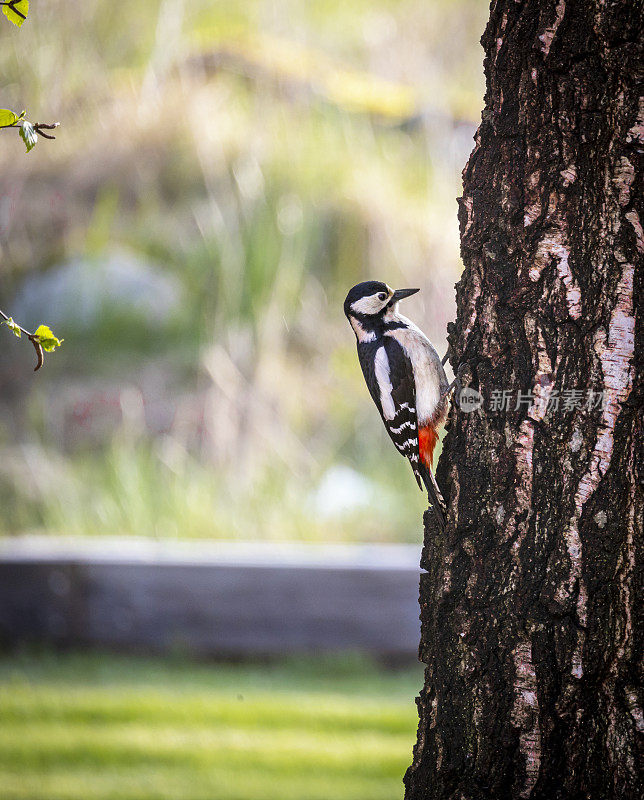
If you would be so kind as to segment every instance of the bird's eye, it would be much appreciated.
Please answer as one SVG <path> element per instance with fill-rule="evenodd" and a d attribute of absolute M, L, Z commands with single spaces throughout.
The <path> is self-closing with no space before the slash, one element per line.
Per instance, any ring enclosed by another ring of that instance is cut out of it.
<path fill-rule="evenodd" d="M 382 292 L 378 294 L 378 297 L 380 301 L 384 301 L 387 297 L 387 294 L 383 292 Z"/>

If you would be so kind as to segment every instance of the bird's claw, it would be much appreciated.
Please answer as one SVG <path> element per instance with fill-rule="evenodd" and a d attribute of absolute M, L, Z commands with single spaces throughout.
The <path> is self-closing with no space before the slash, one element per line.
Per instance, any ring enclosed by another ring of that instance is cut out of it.
<path fill-rule="evenodd" d="M 456 398 L 459 397 L 463 387 L 462 384 L 462 375 L 467 366 L 467 362 L 463 362 L 458 367 L 454 378 L 445 391 L 441 394 L 441 399 L 450 394 L 454 389 Z"/>
<path fill-rule="evenodd" d="M 456 375 L 453 384 L 454 382 L 455 397 L 458 399 L 463 388 L 462 381 L 462 376 L 468 365 L 464 362 L 458 366 Z"/>

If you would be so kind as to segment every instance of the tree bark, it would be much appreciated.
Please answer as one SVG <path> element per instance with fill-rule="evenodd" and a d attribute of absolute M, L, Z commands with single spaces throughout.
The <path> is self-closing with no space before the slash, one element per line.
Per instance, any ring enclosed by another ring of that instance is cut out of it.
<path fill-rule="evenodd" d="M 437 476 L 449 504 L 447 529 L 441 534 L 426 513 L 421 586 L 421 659 L 426 665 L 425 685 L 418 700 L 420 721 L 413 762 L 405 777 L 407 800 L 426 798 L 641 798 L 644 794 L 638 769 L 644 726 L 640 677 L 642 565 L 642 320 L 635 301 L 641 294 L 644 245 L 641 203 L 644 102 L 642 95 L 642 4 L 631 0 L 497 0 L 483 39 L 487 88 L 481 123 L 467 167 L 459 212 L 464 273 L 457 287 L 457 321 L 450 335 L 452 366 L 467 362 L 466 383 L 482 395 L 482 406 L 470 413 L 453 408 Z"/>

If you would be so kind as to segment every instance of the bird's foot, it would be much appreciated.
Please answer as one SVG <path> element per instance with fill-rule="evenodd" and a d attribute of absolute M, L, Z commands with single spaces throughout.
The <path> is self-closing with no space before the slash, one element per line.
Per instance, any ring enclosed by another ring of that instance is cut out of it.
<path fill-rule="evenodd" d="M 456 375 L 445 391 L 441 395 L 441 400 L 448 395 L 454 390 L 456 398 L 458 398 L 463 387 L 462 384 L 462 375 L 468 365 L 468 362 L 463 362 L 458 366 Z"/>

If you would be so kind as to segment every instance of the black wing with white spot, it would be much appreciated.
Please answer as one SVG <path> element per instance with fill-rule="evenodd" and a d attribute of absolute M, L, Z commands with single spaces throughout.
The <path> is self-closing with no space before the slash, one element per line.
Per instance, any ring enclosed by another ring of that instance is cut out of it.
<path fill-rule="evenodd" d="M 411 362 L 398 342 L 385 336 L 385 347 L 390 369 L 391 391 L 395 413 L 393 419 L 387 419 L 383 416 L 385 426 L 392 440 L 399 451 L 410 460 L 414 472 L 420 485 L 420 475 L 418 471 L 419 455 L 415 384 L 413 370 Z"/>
<path fill-rule="evenodd" d="M 359 359 L 368 388 L 380 413 L 388 433 L 399 452 L 409 460 L 417 480 L 422 488 L 419 461 L 418 435 L 415 402 L 415 386 L 412 365 L 399 343 L 392 338 L 386 336 L 383 340 L 358 347 Z"/>

